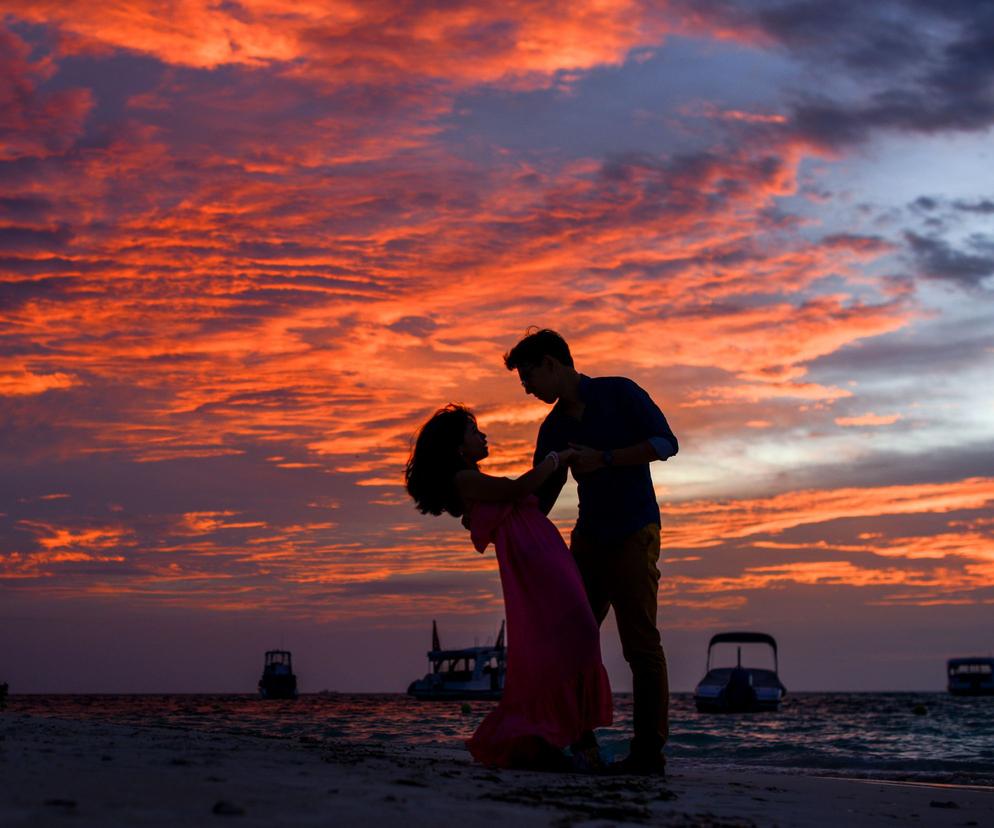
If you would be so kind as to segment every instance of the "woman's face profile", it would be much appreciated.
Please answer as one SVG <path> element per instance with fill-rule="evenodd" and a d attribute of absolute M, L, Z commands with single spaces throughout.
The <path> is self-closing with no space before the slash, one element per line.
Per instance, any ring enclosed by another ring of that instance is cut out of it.
<path fill-rule="evenodd" d="M 462 450 L 462 454 L 468 462 L 477 462 L 488 456 L 489 452 L 487 442 L 486 435 L 480 431 L 477 425 L 473 420 L 467 423 L 463 439 Z"/>

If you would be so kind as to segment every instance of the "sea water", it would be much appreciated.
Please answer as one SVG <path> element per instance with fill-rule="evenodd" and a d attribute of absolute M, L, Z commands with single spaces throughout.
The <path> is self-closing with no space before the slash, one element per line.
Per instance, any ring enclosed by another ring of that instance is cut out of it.
<path fill-rule="evenodd" d="M 994 697 L 962 698 L 940 693 L 798 693 L 787 696 L 778 712 L 753 714 L 697 714 L 690 694 L 673 694 L 671 708 L 671 735 L 667 751 L 672 766 L 744 767 L 777 771 L 961 784 L 994 785 Z M 287 701 L 265 700 L 247 695 L 19 695 L 10 697 L 7 709 L 32 715 L 77 719 L 98 719 L 133 725 L 183 728 L 294 740 L 346 740 L 360 742 L 448 747 L 459 750 L 495 702 L 420 702 L 401 694 L 351 694 L 321 693 Z M 604 754 L 619 756 L 626 752 L 632 717 L 632 695 L 615 694 L 615 725 L 597 731 Z"/>

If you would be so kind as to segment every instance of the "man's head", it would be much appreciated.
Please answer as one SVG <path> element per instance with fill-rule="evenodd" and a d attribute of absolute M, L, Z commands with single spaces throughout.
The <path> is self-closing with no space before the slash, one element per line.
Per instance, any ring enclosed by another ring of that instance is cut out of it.
<path fill-rule="evenodd" d="M 566 384 L 575 374 L 573 359 L 566 341 L 556 332 L 548 329 L 532 331 L 503 356 L 507 370 L 516 370 L 526 392 L 547 403 L 554 403 L 562 394 Z"/>

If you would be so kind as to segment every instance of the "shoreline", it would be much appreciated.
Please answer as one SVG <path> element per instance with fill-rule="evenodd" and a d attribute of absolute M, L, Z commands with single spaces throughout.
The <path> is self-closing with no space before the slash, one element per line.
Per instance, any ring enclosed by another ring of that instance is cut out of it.
<path fill-rule="evenodd" d="M 898 694 L 890 693 L 865 720 L 865 730 L 851 724 L 833 728 L 836 711 L 816 697 L 815 710 L 789 709 L 776 715 L 745 716 L 730 729 L 722 717 L 699 717 L 687 704 L 678 714 L 667 754 L 671 764 L 714 774 L 748 772 L 810 776 L 873 781 L 994 788 L 994 765 L 983 758 L 989 755 L 989 744 L 974 733 L 964 743 L 953 737 L 972 716 L 988 717 L 986 704 L 951 707 L 947 694 L 926 700 L 930 716 L 913 715 Z M 473 704 L 473 711 L 431 702 L 391 706 L 390 701 L 410 701 L 403 693 L 304 694 L 295 702 L 262 702 L 256 694 L 152 693 L 63 694 L 19 694 L 10 698 L 9 712 L 48 718 L 115 723 L 129 726 L 195 730 L 213 734 L 293 740 L 308 736 L 351 744 L 391 745 L 397 748 L 444 747 L 461 754 L 463 733 L 466 737 L 492 703 Z M 627 751 L 630 720 L 623 709 L 625 694 L 615 694 L 622 710 L 614 726 L 598 731 L 605 757 L 616 759 Z M 848 705 L 862 715 L 867 707 L 845 694 L 829 706 Z M 935 740 L 935 728 L 952 728 L 948 738 Z M 790 731 L 799 724 L 808 730 L 806 741 Z M 675 705 L 683 701 L 677 693 Z"/>
<path fill-rule="evenodd" d="M 493 770 L 472 764 L 466 752 L 447 748 L 325 741 L 312 737 L 289 739 L 213 732 L 179 727 L 142 726 L 101 721 L 49 718 L 8 711 L 0 714 L 0 765 L 5 783 L 0 804 L 0 823 L 11 828 L 59 825 L 70 815 L 74 826 L 146 826 L 210 825 L 220 818 L 236 818 L 237 825 L 344 825 L 411 826 L 459 823 L 466 826 L 489 825 L 498 820 L 513 820 L 517 827 L 547 825 L 794 826 L 927 824 L 937 826 L 994 825 L 994 788 L 711 768 L 673 761 L 667 779 Z"/>

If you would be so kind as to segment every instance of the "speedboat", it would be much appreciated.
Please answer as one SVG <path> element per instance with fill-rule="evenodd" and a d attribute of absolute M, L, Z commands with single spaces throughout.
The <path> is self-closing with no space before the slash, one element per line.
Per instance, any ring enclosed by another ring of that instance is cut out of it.
<path fill-rule="evenodd" d="M 427 654 L 431 671 L 422 678 L 411 682 L 406 693 L 420 700 L 473 699 L 500 699 L 503 692 L 506 667 L 506 648 L 504 642 L 504 623 L 502 622 L 495 644 L 490 646 L 455 649 L 441 649 L 436 622 L 432 623 L 432 649 Z"/>
<path fill-rule="evenodd" d="M 264 671 L 258 685 L 260 695 L 265 699 L 292 699 L 297 697 L 297 680 L 292 670 L 292 657 L 290 651 L 278 650 L 272 650 L 265 653 Z"/>
<path fill-rule="evenodd" d="M 994 658 L 957 658 L 949 659 L 947 663 L 948 683 L 948 692 L 954 695 L 967 696 L 975 696 L 994 695 Z"/>
<path fill-rule="evenodd" d="M 755 632 L 728 632 L 716 634 L 711 638 L 707 653 L 706 675 L 695 688 L 694 699 L 698 712 L 725 712 L 732 713 L 745 712 L 776 711 L 787 692 L 778 675 L 778 657 L 776 640 L 768 634 Z M 773 649 L 774 670 L 742 666 L 742 647 L 737 646 L 737 662 L 735 667 L 711 667 L 712 648 L 721 643 L 750 644 L 765 644 Z"/>

